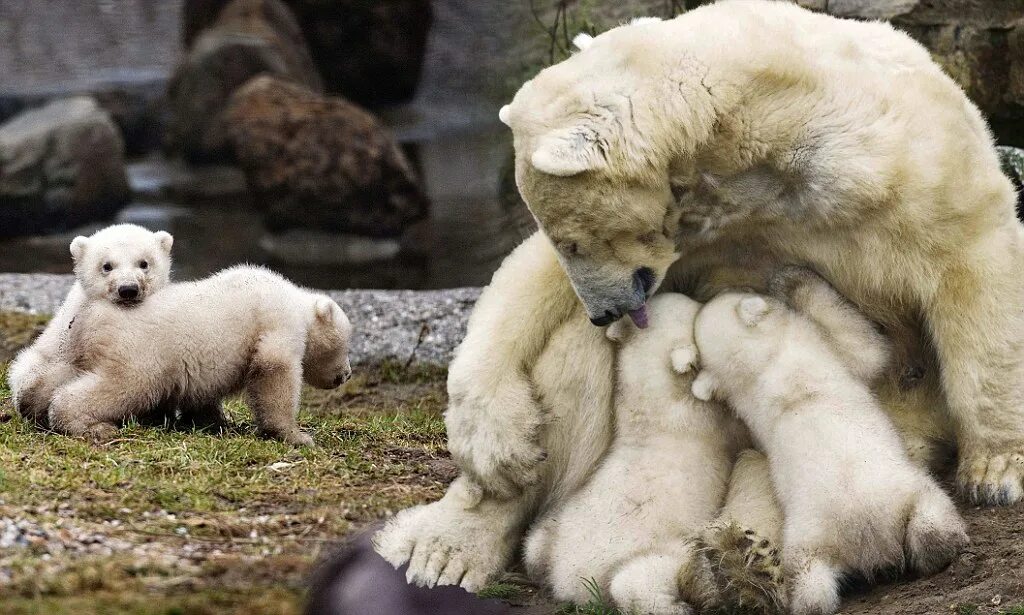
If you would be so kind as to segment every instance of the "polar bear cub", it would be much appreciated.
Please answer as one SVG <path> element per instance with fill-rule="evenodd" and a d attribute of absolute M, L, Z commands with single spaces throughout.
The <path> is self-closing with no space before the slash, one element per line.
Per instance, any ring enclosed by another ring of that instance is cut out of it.
<path fill-rule="evenodd" d="M 946 565 L 967 542 L 964 524 L 949 497 L 927 473 L 910 462 L 895 430 L 869 389 L 869 383 L 880 374 L 887 361 L 886 341 L 864 317 L 812 273 L 796 283 L 800 313 L 775 299 L 738 292 L 724 293 L 707 304 L 697 316 L 695 331 L 701 366 L 692 386 L 696 398 L 725 400 L 745 423 L 768 458 L 772 478 L 784 512 L 783 563 L 789 582 L 790 610 L 796 615 L 833 613 L 840 604 L 839 583 L 849 573 L 871 576 L 878 571 L 908 566 L 917 572 L 932 573 Z"/>
<path fill-rule="evenodd" d="M 48 414 L 53 429 L 71 435 L 108 436 L 121 421 L 165 403 L 196 408 L 219 407 L 222 397 L 244 389 L 259 429 L 267 435 L 293 444 L 310 445 L 313 440 L 299 429 L 296 418 L 302 381 L 326 390 L 344 383 L 351 374 L 348 352 L 351 324 L 341 308 L 330 298 L 298 287 L 279 275 L 260 267 L 238 266 L 199 281 L 171 284 L 129 313 L 108 302 L 90 302 L 80 312 L 69 341 L 71 354 L 83 374 L 56 391 Z"/>
<path fill-rule="evenodd" d="M 15 407 L 24 417 L 40 422 L 45 419 L 50 400 L 55 389 L 75 376 L 75 369 L 64 356 L 63 349 L 76 316 L 86 301 L 104 301 L 126 309 L 137 305 L 169 283 L 173 237 L 165 231 L 152 232 L 134 224 L 118 224 L 101 229 L 88 237 L 77 236 L 70 245 L 76 281 L 60 307 L 39 337 L 16 357 L 10 366 L 8 377 Z"/>
<path fill-rule="evenodd" d="M 607 337 L 620 342 L 615 410 L 616 430 L 611 448 L 587 483 L 560 506 L 541 518 L 527 537 L 524 560 L 531 577 L 550 586 L 556 598 L 583 604 L 590 600 L 594 584 L 623 610 L 648 614 L 681 614 L 694 612 L 680 588 L 690 584 L 688 577 L 696 568 L 693 538 L 703 525 L 715 517 L 723 502 L 735 456 L 749 442 L 745 429 L 723 406 L 694 399 L 690 391 L 696 352 L 693 340 L 693 323 L 700 304 L 681 294 L 661 294 L 649 301 L 649 327 L 640 330 L 624 318 L 608 328 Z"/>

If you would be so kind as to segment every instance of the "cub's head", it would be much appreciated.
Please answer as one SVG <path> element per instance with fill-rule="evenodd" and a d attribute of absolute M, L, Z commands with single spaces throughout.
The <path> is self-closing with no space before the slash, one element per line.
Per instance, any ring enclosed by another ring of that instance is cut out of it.
<path fill-rule="evenodd" d="M 314 316 L 309 330 L 303 364 L 303 378 L 309 384 L 317 388 L 330 389 L 341 385 L 350 378 L 352 371 L 349 358 L 349 350 L 352 327 L 348 318 L 338 304 L 325 295 L 317 295 L 314 302 Z"/>
<path fill-rule="evenodd" d="M 719 381 L 739 381 L 752 375 L 751 370 L 759 371 L 772 362 L 782 346 L 789 320 L 789 309 L 778 300 L 751 293 L 727 292 L 719 295 L 705 305 L 697 314 L 694 331 L 702 372 L 694 384 L 694 393 L 700 400 L 715 397 Z"/>
<path fill-rule="evenodd" d="M 502 109 L 499 118 L 513 129 L 516 154 L 516 182 L 524 199 L 553 246 L 593 324 L 605 325 L 629 314 L 643 327 L 645 303 L 677 257 L 675 245 L 679 216 L 669 183 L 669 162 L 675 153 L 663 117 L 673 114 L 648 94 L 664 70 L 643 46 L 644 29 L 658 24 L 621 27 L 595 38 L 583 52 L 545 70 L 523 86 L 510 104 Z"/>
<path fill-rule="evenodd" d="M 657 386 L 658 374 L 664 373 L 669 365 L 676 374 L 687 374 L 694 368 L 697 358 L 697 351 L 694 342 L 694 321 L 701 304 L 684 295 L 676 293 L 661 293 L 652 298 L 648 306 L 649 326 L 641 329 L 627 319 L 619 320 L 606 328 L 606 337 L 620 345 L 619 381 L 622 386 L 642 390 L 649 390 Z"/>
<path fill-rule="evenodd" d="M 90 299 L 103 299 L 121 305 L 135 305 L 168 284 L 170 279 L 172 236 L 165 231 L 153 232 L 133 224 L 118 224 L 103 229 L 88 237 L 80 236 L 75 238 L 70 245 L 76 278 Z"/>

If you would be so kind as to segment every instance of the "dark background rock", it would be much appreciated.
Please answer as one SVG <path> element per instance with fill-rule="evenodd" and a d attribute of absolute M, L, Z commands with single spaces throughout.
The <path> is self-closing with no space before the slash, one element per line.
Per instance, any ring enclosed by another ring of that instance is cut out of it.
<path fill-rule="evenodd" d="M 285 0 L 296 16 L 302 28 L 327 92 L 341 95 L 360 104 L 371 107 L 408 101 L 412 99 L 419 81 L 432 15 L 430 0 Z M 187 46 L 216 18 L 226 0 L 184 0 L 182 37 Z"/>
<path fill-rule="evenodd" d="M 321 88 L 321 80 L 313 64 L 298 24 L 288 8 L 278 0 L 235 0 L 222 8 L 213 24 L 195 37 L 185 58 L 172 77 L 169 86 L 169 98 L 172 118 L 168 134 L 168 144 L 172 150 L 193 161 L 221 160 L 231 158 L 220 113 L 228 99 L 235 90 L 257 74 L 268 74 L 293 81 L 318 92 Z"/>
<path fill-rule="evenodd" d="M 61 230 L 87 222 L 110 218 L 128 199 L 128 185 L 125 170 L 124 143 L 111 117 L 92 98 L 80 97 L 58 101 L 19 114 L 0 127 L 0 235 L 7 236 Z"/>
<path fill-rule="evenodd" d="M 225 120 L 237 159 L 265 212 L 269 229 L 280 230 L 299 227 L 338 232 L 350 232 L 376 237 L 398 236 L 406 226 L 426 215 L 428 207 L 409 163 L 387 130 L 368 112 L 342 98 L 322 96 L 294 84 L 269 77 L 258 77 L 235 93 L 226 111 Z"/>

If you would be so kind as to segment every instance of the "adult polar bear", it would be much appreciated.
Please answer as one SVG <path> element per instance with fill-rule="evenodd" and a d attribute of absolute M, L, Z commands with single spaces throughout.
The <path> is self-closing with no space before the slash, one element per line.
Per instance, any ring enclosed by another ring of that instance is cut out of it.
<path fill-rule="evenodd" d="M 424 584 L 453 583 L 476 589 L 507 565 L 529 520 L 579 486 L 608 443 L 613 356 L 596 326 L 628 314 L 643 322 L 645 300 L 657 286 L 705 300 L 727 286 L 763 287 L 767 273 L 784 263 L 806 264 L 821 273 L 896 339 L 898 362 L 877 392 L 917 460 L 927 464 L 944 442 L 959 447 L 958 485 L 967 496 L 985 503 L 1012 503 L 1024 496 L 1024 315 L 1020 307 L 1024 294 L 1024 232 L 1015 218 L 1013 188 L 1000 171 L 990 134 L 978 111 L 917 43 L 885 24 L 840 20 L 776 1 L 730 0 L 698 8 L 666 23 L 646 21 L 605 32 L 575 56 L 536 75 L 500 115 L 514 129 L 517 186 L 543 229 L 508 257 L 473 311 L 466 338 L 449 370 L 448 447 L 464 472 L 441 501 L 401 513 L 377 538 L 378 549 L 395 565 L 409 561 L 409 579 Z M 742 502 L 727 502 L 743 523 L 774 524 L 759 510 L 742 511 Z"/>

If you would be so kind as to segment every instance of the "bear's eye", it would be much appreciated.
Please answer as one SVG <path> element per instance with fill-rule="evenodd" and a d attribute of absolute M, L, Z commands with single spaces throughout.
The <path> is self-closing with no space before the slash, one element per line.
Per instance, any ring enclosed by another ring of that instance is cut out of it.
<path fill-rule="evenodd" d="M 111 263 L 107 262 L 102 265 L 102 269 L 104 272 L 108 272 L 112 271 L 113 267 Z"/>
<path fill-rule="evenodd" d="M 148 269 L 149 263 L 145 260 L 143 260 L 139 262 L 139 268 L 143 269 L 144 270 Z"/>
<path fill-rule="evenodd" d="M 575 242 L 570 242 L 564 245 L 564 251 L 570 256 L 575 256 L 578 254 L 579 250 L 578 244 Z"/>

